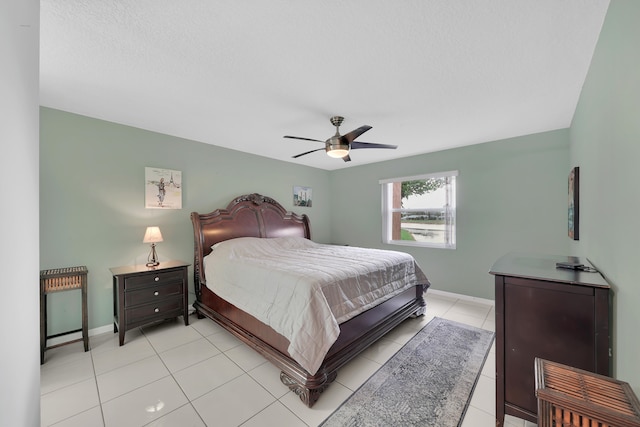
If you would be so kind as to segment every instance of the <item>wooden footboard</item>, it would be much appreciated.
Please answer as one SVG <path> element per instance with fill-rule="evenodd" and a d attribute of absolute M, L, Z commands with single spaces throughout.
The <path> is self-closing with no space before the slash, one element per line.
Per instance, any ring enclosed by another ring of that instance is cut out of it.
<path fill-rule="evenodd" d="M 310 407 L 317 401 L 320 395 L 336 378 L 339 369 L 407 318 L 424 313 L 425 305 L 423 294 L 425 290 L 421 285 L 410 289 L 363 313 L 340 325 L 340 336 L 328 352 L 323 363 L 317 373 L 311 375 L 287 354 L 288 340 L 276 332 L 272 328 L 220 298 L 206 287 L 202 287 L 199 299 L 193 304 L 199 315 L 210 318 L 262 355 L 281 370 L 280 378 L 282 382 L 295 392 L 306 405 Z"/>

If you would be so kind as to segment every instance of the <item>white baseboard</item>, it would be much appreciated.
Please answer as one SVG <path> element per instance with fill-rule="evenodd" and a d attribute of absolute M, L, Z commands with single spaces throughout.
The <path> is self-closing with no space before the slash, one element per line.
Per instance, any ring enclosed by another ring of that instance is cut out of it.
<path fill-rule="evenodd" d="M 426 295 L 431 294 L 439 295 L 451 298 L 475 302 L 495 306 L 495 301 L 493 300 L 476 297 L 429 288 Z M 80 331 L 69 334 L 53 338 L 47 339 L 47 347 L 56 346 L 80 339 L 82 339 L 82 334 Z M 113 323 L 96 328 L 88 330 L 89 337 L 109 332 L 113 332 Z M 191 305 L 189 305 L 189 314 L 191 315 L 195 311 Z"/>
<path fill-rule="evenodd" d="M 47 347 L 51 347 L 64 344 L 70 342 L 80 339 L 82 339 L 82 335 L 81 331 L 76 332 L 52 338 L 48 338 L 46 343 Z M 88 330 L 89 337 L 109 332 L 113 332 L 114 326 L 112 322 L 111 324 L 103 326 Z M 190 303 L 188 309 L 188 315 L 192 315 L 196 311 Z"/>
<path fill-rule="evenodd" d="M 495 306 L 495 301 L 493 300 L 460 294 L 429 288 L 427 291 L 427 297 L 429 293 L 433 294 L 443 296 L 450 298 L 458 299 L 490 305 Z"/>
<path fill-rule="evenodd" d="M 65 335 L 47 339 L 46 343 L 47 347 L 51 347 L 63 344 L 80 339 L 82 339 L 82 331 L 75 332 Z M 108 332 L 113 332 L 113 324 L 109 324 L 111 325 L 106 325 L 96 328 L 88 330 L 89 337 L 96 335 L 102 334 Z"/>

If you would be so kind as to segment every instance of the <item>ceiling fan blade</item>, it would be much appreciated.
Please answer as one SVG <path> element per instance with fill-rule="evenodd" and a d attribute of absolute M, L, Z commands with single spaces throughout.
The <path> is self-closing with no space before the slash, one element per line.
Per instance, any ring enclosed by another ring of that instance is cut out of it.
<path fill-rule="evenodd" d="M 351 144 L 351 149 L 371 148 L 375 148 L 396 149 L 398 145 L 381 144 L 364 142 L 354 141 Z"/>
<path fill-rule="evenodd" d="M 305 137 L 288 136 L 284 136 L 284 138 L 296 139 L 301 140 L 319 142 L 323 143 L 326 141 L 321 141 L 316 139 L 304 138 Z"/>
<path fill-rule="evenodd" d="M 317 151 L 325 150 L 325 148 L 320 148 L 318 149 L 317 149 L 306 152 L 296 155 L 292 156 L 292 158 L 297 158 Z"/>
<path fill-rule="evenodd" d="M 349 155 L 348 154 L 345 156 L 341 158 L 345 161 L 343 162 L 347 162 L 351 161 L 351 159 Z"/>
<path fill-rule="evenodd" d="M 366 125 L 364 125 L 342 136 L 341 139 L 348 141 L 349 143 L 353 142 L 356 138 L 365 132 L 371 129 L 373 127 Z"/>

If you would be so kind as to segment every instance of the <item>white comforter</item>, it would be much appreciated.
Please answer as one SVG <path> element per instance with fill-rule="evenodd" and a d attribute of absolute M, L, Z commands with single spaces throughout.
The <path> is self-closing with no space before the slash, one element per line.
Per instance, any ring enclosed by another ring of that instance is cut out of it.
<path fill-rule="evenodd" d="M 219 296 L 271 327 L 290 341 L 288 352 L 302 367 L 312 374 L 316 373 L 329 349 L 339 335 L 339 324 L 417 284 L 428 284 L 427 279 L 411 255 L 401 252 L 342 246 L 317 244 L 307 239 L 295 237 L 276 238 L 238 238 L 215 244 L 212 253 L 204 259 L 206 285 Z"/>

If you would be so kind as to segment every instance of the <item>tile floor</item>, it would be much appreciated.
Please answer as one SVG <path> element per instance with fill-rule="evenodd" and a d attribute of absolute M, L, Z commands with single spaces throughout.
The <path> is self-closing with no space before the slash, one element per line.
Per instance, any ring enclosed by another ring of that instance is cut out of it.
<path fill-rule="evenodd" d="M 495 331 L 493 307 L 488 303 L 450 294 L 429 292 L 427 296 L 427 314 L 423 317 L 406 321 L 342 369 L 336 381 L 326 390 L 313 408 L 309 409 L 279 381 L 279 371 L 263 358 L 209 319 L 198 319 L 192 314 L 187 328 L 181 320 L 127 331 L 124 347 L 118 347 L 117 334 L 107 333 L 90 337 L 91 351 L 84 353 L 81 342 L 47 350 L 45 363 L 41 368 L 41 425 L 62 427 L 123 426 L 234 426 L 255 427 L 317 426 L 390 357 L 434 316 L 438 316 Z M 495 427 L 495 351 L 492 347 L 461 427 Z M 530 427 L 535 425 L 507 415 L 506 425 L 510 427 Z"/>

